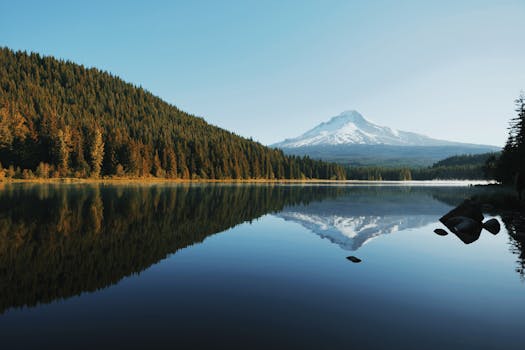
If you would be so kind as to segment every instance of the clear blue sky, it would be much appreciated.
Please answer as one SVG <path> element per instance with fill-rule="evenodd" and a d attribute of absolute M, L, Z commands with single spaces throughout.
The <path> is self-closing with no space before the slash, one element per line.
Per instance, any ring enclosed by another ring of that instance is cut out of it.
<path fill-rule="evenodd" d="M 374 122 L 404 130 L 419 132 L 435 137 L 459 141 L 503 145 L 507 135 L 507 122 L 514 114 L 514 100 L 525 86 L 525 1 L 288 1 L 28 1 L 0 0 L 0 45 L 54 56 L 110 71 L 128 81 L 141 86 L 188 112 L 202 116 L 211 123 L 267 144 L 297 135 L 344 110 L 355 109 Z"/>

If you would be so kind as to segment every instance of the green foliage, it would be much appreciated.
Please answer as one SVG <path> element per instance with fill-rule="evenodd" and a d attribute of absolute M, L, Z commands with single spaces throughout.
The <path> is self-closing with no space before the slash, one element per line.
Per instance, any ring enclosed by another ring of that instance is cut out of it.
<path fill-rule="evenodd" d="M 94 68 L 88 69 L 68 61 L 0 48 L 0 160 L 3 164 L 34 170 L 42 162 L 54 167 L 53 176 L 108 176 L 124 173 L 129 176 L 157 176 L 187 179 L 244 179 L 251 178 L 300 179 L 304 178 L 343 179 L 347 176 L 342 166 L 314 160 L 307 157 L 285 156 L 281 150 L 272 149 L 209 124 L 203 119 L 186 113 L 154 96 L 140 87 L 133 86 L 110 74 Z"/>

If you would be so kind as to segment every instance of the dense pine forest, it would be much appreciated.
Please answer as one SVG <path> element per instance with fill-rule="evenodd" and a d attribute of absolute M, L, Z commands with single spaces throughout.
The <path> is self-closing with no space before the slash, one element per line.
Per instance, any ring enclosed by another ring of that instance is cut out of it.
<path fill-rule="evenodd" d="M 272 149 L 209 124 L 203 119 L 184 112 L 139 87 L 134 86 L 106 72 L 34 53 L 15 52 L 7 48 L 0 48 L 0 176 L 25 178 L 40 177 L 86 177 L 97 178 L 101 176 L 158 177 L 189 179 L 300 179 L 305 178 L 346 179 L 345 169 L 339 165 L 313 160 L 307 157 L 285 156 L 280 150 Z"/>
<path fill-rule="evenodd" d="M 485 168 L 489 176 L 505 184 L 509 184 L 514 183 L 517 173 L 525 174 L 525 94 L 522 93 L 515 101 L 517 116 L 511 119 L 509 129 L 509 135 L 505 146 L 499 156 L 495 155 L 487 160 Z"/>

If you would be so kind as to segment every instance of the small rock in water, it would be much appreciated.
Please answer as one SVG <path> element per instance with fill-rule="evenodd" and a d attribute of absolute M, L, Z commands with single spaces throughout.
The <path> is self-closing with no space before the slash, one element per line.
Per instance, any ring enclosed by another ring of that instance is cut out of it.
<path fill-rule="evenodd" d="M 435 229 L 434 232 L 435 233 L 441 236 L 445 236 L 448 235 L 448 232 L 445 230 L 438 228 L 439 229 Z"/>
<path fill-rule="evenodd" d="M 495 234 L 499 233 L 500 229 L 500 225 L 498 220 L 494 218 L 492 219 L 485 221 L 482 226 L 484 228 L 491 233 L 495 235 Z"/>
<path fill-rule="evenodd" d="M 362 260 L 354 256 L 348 256 L 347 259 L 354 263 L 358 263 L 362 261 Z"/>

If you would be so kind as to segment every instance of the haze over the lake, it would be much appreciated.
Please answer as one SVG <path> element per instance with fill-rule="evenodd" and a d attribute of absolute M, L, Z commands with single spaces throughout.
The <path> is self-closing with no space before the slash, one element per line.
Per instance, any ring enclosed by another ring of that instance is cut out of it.
<path fill-rule="evenodd" d="M 211 123 L 245 136 L 270 144 L 298 134 L 347 109 L 356 109 L 376 123 L 453 141 L 503 145 L 507 137 L 506 122 L 515 115 L 513 101 L 519 94 L 525 80 L 525 46 L 521 44 L 525 30 L 525 1 L 436 1 L 432 3 L 416 1 L 231 1 L 184 2 L 160 1 L 101 1 L 79 2 L 57 1 L 1 1 L 0 6 L 0 45 L 50 55 L 106 70 L 148 90 L 188 112 L 202 116 Z"/>

